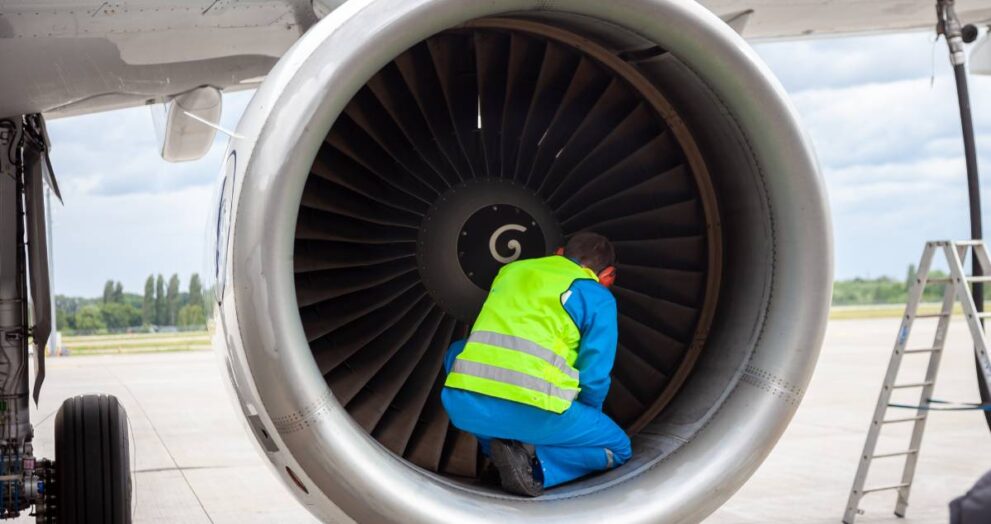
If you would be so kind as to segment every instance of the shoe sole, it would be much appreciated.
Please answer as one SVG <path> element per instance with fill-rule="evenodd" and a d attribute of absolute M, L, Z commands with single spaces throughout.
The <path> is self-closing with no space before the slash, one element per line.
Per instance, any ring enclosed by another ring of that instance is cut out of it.
<path fill-rule="evenodd" d="M 501 485 L 505 491 L 516 494 L 531 497 L 542 495 L 542 490 L 533 478 L 532 466 L 527 458 L 525 463 L 521 463 L 519 454 L 515 453 L 512 444 L 503 442 L 493 441 L 491 448 L 491 457 L 499 472 Z M 529 480 L 524 476 L 530 474 Z"/>

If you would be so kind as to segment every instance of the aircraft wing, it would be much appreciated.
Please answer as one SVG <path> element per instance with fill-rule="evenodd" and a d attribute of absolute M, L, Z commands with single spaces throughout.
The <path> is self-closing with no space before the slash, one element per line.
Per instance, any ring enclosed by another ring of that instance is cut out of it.
<path fill-rule="evenodd" d="M 254 87 L 302 33 L 342 2 L 334 0 L 133 0 L 129 1 L 63 0 L 0 0 L 0 58 L 6 80 L 0 88 L 0 116 L 40 112 L 52 118 L 165 101 L 203 85 L 227 91 Z M 706 0 L 701 3 L 729 22 L 748 39 L 792 38 L 845 33 L 894 31 L 929 28 L 935 24 L 933 0 Z M 959 0 L 957 9 L 965 23 L 991 24 L 991 8 L 979 0 Z"/>
<path fill-rule="evenodd" d="M 30 0 L 0 2 L 0 63 L 4 64 L 5 81 L 0 89 L 0 117 L 41 111 L 51 118 L 158 102 L 205 84 L 227 90 L 252 87 L 264 77 L 278 59 L 317 18 L 309 0 L 182 1 L 129 1 L 121 2 Z"/>
<path fill-rule="evenodd" d="M 725 20 L 740 17 L 747 18 L 741 34 L 749 39 L 792 38 L 857 33 L 873 33 L 928 29 L 935 27 L 935 0 L 765 0 L 705 0 L 700 2 Z M 959 0 L 957 4 L 957 12 L 963 22 L 978 25 L 991 23 L 991 6 L 979 0 Z"/>

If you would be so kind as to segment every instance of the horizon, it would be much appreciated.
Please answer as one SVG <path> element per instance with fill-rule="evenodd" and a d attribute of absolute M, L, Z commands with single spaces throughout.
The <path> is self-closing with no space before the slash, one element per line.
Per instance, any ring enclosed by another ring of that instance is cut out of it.
<path fill-rule="evenodd" d="M 859 280 L 870 281 L 875 281 L 885 279 L 893 281 L 904 281 L 906 278 L 885 274 L 887 275 L 869 276 L 855 276 L 843 279 L 833 279 L 834 284 Z M 66 298 L 75 298 L 89 300 L 102 299 L 102 290 L 90 296 L 82 295 L 75 295 L 58 292 L 54 295 Z M 175 273 L 156 273 L 155 276 L 161 275 L 167 279 L 173 274 L 179 275 L 180 285 L 180 294 L 188 292 L 188 286 L 189 278 L 184 280 L 181 274 Z M 130 290 L 125 286 L 122 288 L 125 295 L 144 296 L 144 285 L 142 284 L 141 288 L 137 291 Z M 120 282 L 118 279 L 111 278 L 103 279 L 104 285 L 107 281 Z M 194 272 L 187 275 L 190 277 L 195 274 L 202 278 L 202 274 Z M 933 272 L 943 271 L 934 266 Z M 908 266 L 905 267 L 907 272 Z"/>

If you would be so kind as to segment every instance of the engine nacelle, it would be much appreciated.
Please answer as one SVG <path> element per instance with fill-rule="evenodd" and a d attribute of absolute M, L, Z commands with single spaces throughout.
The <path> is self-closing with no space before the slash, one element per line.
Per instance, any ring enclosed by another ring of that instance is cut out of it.
<path fill-rule="evenodd" d="M 695 2 L 671 0 L 507 0 L 493 3 L 446 0 L 359 0 L 346 3 L 317 24 L 280 60 L 248 106 L 229 147 L 217 229 L 218 346 L 248 424 L 269 460 L 301 503 L 322 519 L 370 522 L 595 522 L 689 522 L 703 519 L 740 487 L 770 451 L 791 418 L 811 376 L 824 332 L 831 290 L 831 237 L 827 204 L 815 157 L 780 86 L 740 36 Z M 501 263 L 551 252 L 565 236 L 582 229 L 602 232 L 617 245 L 620 341 L 606 410 L 633 435 L 635 458 L 618 469 L 558 488 L 533 501 L 509 496 L 476 482 L 481 461 L 474 439 L 450 426 L 439 400 L 441 358 L 451 340 L 463 337 Z"/>

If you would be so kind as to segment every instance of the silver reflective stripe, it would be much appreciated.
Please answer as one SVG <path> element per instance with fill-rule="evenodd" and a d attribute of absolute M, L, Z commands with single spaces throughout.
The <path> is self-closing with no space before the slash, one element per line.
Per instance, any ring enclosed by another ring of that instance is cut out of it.
<path fill-rule="evenodd" d="M 548 381 L 519 372 L 477 362 L 456 358 L 451 372 L 482 378 L 517 386 L 538 392 L 570 402 L 578 395 L 578 390 L 568 390 L 560 388 Z"/>
<path fill-rule="evenodd" d="M 541 359 L 547 362 L 577 381 L 579 377 L 577 370 L 570 366 L 564 358 L 551 350 L 524 338 L 487 331 L 477 331 L 470 334 L 468 343 L 475 342 L 521 352 Z"/>
<path fill-rule="evenodd" d="M 603 448 L 606 454 L 607 458 L 607 464 L 606 469 L 611 469 L 614 465 L 614 456 L 613 452 L 609 449 L 607 448 Z"/>

